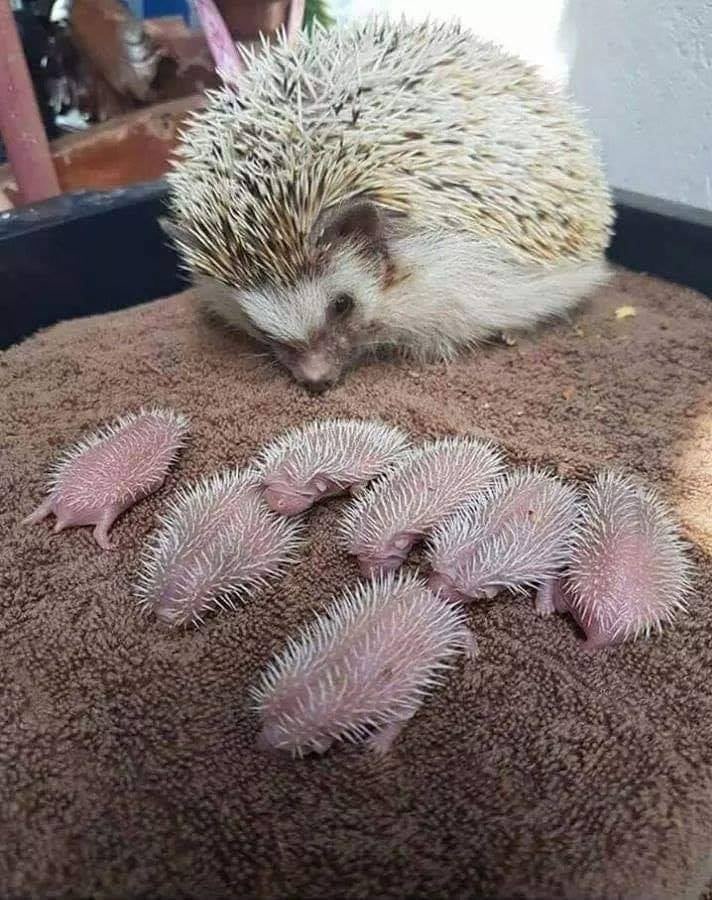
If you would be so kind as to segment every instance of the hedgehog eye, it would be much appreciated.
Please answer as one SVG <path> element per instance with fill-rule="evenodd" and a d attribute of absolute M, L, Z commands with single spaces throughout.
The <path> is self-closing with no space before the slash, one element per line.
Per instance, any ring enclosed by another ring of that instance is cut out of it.
<path fill-rule="evenodd" d="M 343 318 L 350 314 L 354 307 L 355 301 L 352 295 L 348 293 L 339 293 L 331 302 L 329 309 L 332 317 Z"/>

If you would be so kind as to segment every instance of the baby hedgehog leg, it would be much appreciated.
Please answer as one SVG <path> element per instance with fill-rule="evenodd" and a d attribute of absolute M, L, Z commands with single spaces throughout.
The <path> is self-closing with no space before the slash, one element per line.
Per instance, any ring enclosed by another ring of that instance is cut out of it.
<path fill-rule="evenodd" d="M 542 617 L 548 617 L 556 612 L 560 613 L 564 613 L 568 611 L 569 607 L 566 597 L 565 587 L 561 578 L 558 577 L 549 579 L 542 584 L 537 591 L 535 598 L 535 610 L 536 614 Z"/>
<path fill-rule="evenodd" d="M 399 722 L 393 722 L 383 726 L 372 733 L 366 741 L 367 748 L 377 755 L 382 756 L 387 755 L 408 721 L 407 719 Z"/>
<path fill-rule="evenodd" d="M 109 540 L 108 532 L 112 525 L 115 518 L 113 510 L 106 510 L 97 523 L 93 531 L 93 536 L 99 546 L 104 549 L 108 549 L 112 546 Z"/>
<path fill-rule="evenodd" d="M 49 496 L 38 509 L 24 520 L 24 524 L 36 524 L 52 513 L 56 518 L 54 533 L 69 527 L 95 525 L 94 538 L 102 549 L 111 549 L 108 533 L 115 520 L 130 507 L 159 488 L 183 444 L 187 430 L 187 418 L 168 410 L 155 409 L 119 418 L 113 425 L 104 427 L 66 450 L 54 466 L 50 481 Z"/>

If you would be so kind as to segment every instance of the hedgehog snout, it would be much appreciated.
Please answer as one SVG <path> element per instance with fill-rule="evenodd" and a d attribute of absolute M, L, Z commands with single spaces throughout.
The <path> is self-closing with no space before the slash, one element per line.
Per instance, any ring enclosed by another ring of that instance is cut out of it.
<path fill-rule="evenodd" d="M 357 342 L 357 333 L 344 328 L 340 323 L 331 323 L 308 337 L 308 343 L 297 346 L 276 343 L 271 346 L 275 356 L 292 374 L 297 381 L 313 393 L 321 393 L 338 382 L 347 368 L 358 358 Z"/>
<path fill-rule="evenodd" d="M 267 504 L 274 512 L 287 516 L 297 515 L 305 511 L 313 504 L 314 496 L 308 492 L 301 493 L 288 490 L 282 486 L 267 484 L 264 489 L 264 498 Z"/>
<path fill-rule="evenodd" d="M 302 742 L 295 741 L 294 736 L 278 722 L 271 722 L 267 721 L 263 726 L 258 735 L 256 743 L 258 750 L 268 755 L 279 757 L 286 755 L 303 755 L 307 753 L 324 754 L 331 746 L 334 740 L 327 736 L 321 738 L 314 736 L 310 739 L 302 735 Z"/>
<path fill-rule="evenodd" d="M 395 553 L 390 555 L 364 556 L 358 556 L 358 562 L 359 570 L 362 575 L 369 578 L 379 575 L 397 571 L 403 564 L 405 556 Z"/>
<path fill-rule="evenodd" d="M 299 514 L 306 511 L 316 502 L 340 493 L 344 490 L 344 485 L 329 478 L 325 475 L 319 474 L 305 483 L 290 483 L 286 480 L 266 479 L 264 483 L 264 498 L 268 506 L 274 511 L 282 515 L 290 516 Z"/>
<path fill-rule="evenodd" d="M 411 549 L 420 536 L 416 534 L 403 532 L 396 535 L 382 545 L 379 549 L 368 552 L 356 552 L 359 568 L 362 574 L 367 577 L 397 571 L 405 561 Z"/>
<path fill-rule="evenodd" d="M 457 589 L 450 577 L 442 573 L 435 572 L 428 578 L 428 586 L 433 593 L 439 594 L 440 598 L 450 603 L 455 603 L 464 602 L 468 599 L 461 591 Z"/>
<path fill-rule="evenodd" d="M 374 577 L 380 574 L 396 571 L 402 563 L 402 559 L 398 558 L 382 558 L 358 557 L 358 565 L 359 571 L 364 577 L 369 578 Z"/>
<path fill-rule="evenodd" d="M 285 738 L 284 730 L 279 724 L 273 723 L 266 723 L 259 732 L 256 743 L 258 750 L 269 755 L 276 756 L 280 756 L 289 751 L 288 747 L 284 746 Z"/>
<path fill-rule="evenodd" d="M 320 349 L 316 349 L 293 355 L 287 364 L 295 379 L 312 393 L 319 394 L 324 392 L 338 381 L 342 371 L 342 365 L 329 353 Z"/>

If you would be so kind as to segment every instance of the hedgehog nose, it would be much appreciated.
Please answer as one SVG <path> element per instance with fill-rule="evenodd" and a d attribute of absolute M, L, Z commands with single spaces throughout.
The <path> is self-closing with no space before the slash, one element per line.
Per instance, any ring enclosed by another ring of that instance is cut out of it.
<path fill-rule="evenodd" d="M 327 354 L 320 350 L 309 349 L 303 352 L 291 369 L 299 381 L 312 393 L 322 393 L 335 383 L 339 373 L 336 368 L 333 361 Z"/>
<path fill-rule="evenodd" d="M 317 394 L 322 394 L 335 383 L 332 379 L 324 378 L 320 378 L 320 379 L 304 381 L 304 385 L 310 393 Z"/>

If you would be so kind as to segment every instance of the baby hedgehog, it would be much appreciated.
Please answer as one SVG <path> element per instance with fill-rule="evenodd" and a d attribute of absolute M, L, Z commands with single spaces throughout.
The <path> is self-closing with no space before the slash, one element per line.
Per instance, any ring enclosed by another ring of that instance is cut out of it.
<path fill-rule="evenodd" d="M 572 104 L 524 63 L 454 24 L 413 24 L 376 18 L 299 37 L 293 45 L 277 42 L 252 59 L 238 86 L 209 93 L 206 107 L 193 116 L 170 177 L 171 201 L 167 227 L 207 307 L 227 322 L 267 344 L 298 381 L 318 392 L 333 384 L 347 368 L 371 352 L 392 348 L 420 359 L 445 358 L 499 330 L 524 327 L 568 309 L 608 276 L 604 258 L 612 227 L 612 202 L 592 141 Z"/>
<path fill-rule="evenodd" d="M 95 525 L 93 535 L 98 545 L 105 550 L 113 548 L 108 533 L 117 518 L 136 503 L 159 489 L 184 443 L 188 428 L 188 421 L 184 416 L 169 409 L 143 409 L 118 418 L 113 424 L 104 426 L 66 449 L 54 466 L 51 476 L 48 497 L 24 522 L 31 525 L 40 522 L 52 514 L 56 517 L 54 533 L 69 527 Z"/>
<path fill-rule="evenodd" d="M 299 514 L 321 500 L 350 490 L 355 491 L 393 465 L 411 445 L 407 435 L 399 429 L 377 421 L 329 419 L 309 423 L 305 426 L 291 430 L 263 449 L 258 464 L 264 488 L 265 500 L 273 510 L 285 515 Z"/>
<path fill-rule="evenodd" d="M 448 438 L 424 444 L 410 451 L 383 476 L 359 495 L 345 510 L 341 522 L 341 537 L 347 551 L 357 557 L 362 574 L 369 575 L 397 570 L 404 562 L 413 546 L 448 517 L 486 488 L 500 473 L 503 463 L 500 452 L 489 443 L 472 438 Z"/>
<path fill-rule="evenodd" d="M 434 572 L 429 581 L 431 589 L 440 591 L 443 597 L 454 602 L 493 597 L 507 589 L 521 594 L 528 588 L 540 588 L 556 578 L 569 561 L 578 511 L 576 490 L 556 478 L 532 469 L 520 469 L 502 477 L 439 527 L 429 540 L 428 557 Z"/>
<path fill-rule="evenodd" d="M 439 684 L 452 659 L 462 651 L 473 657 L 476 653 L 476 643 L 459 609 L 436 598 L 415 575 L 390 574 L 348 589 L 311 623 L 269 664 L 253 694 L 262 724 L 259 743 L 265 749 L 282 751 L 300 757 L 308 753 L 324 753 L 336 740 L 367 741 L 372 751 L 386 752 L 404 725 L 415 715 L 428 691 Z"/>
<path fill-rule="evenodd" d="M 235 608 L 235 600 L 253 595 L 282 573 L 287 565 L 296 562 L 296 552 L 301 543 L 299 522 L 275 515 L 263 502 L 259 474 L 253 470 L 230 469 L 201 479 L 197 484 L 179 489 L 169 503 L 160 528 L 153 535 L 144 554 L 136 590 L 139 601 L 145 609 L 152 610 L 161 621 L 172 626 L 202 623 L 206 614 L 219 608 Z"/>
<path fill-rule="evenodd" d="M 608 471 L 598 475 L 588 489 L 582 523 L 575 541 L 567 579 L 552 588 L 549 595 L 538 597 L 539 613 L 570 611 L 587 636 L 586 648 L 592 650 L 659 631 L 679 613 L 685 611 L 691 588 L 690 575 L 691 569 L 676 527 L 667 509 L 653 490 L 638 484 L 633 478 Z"/>

